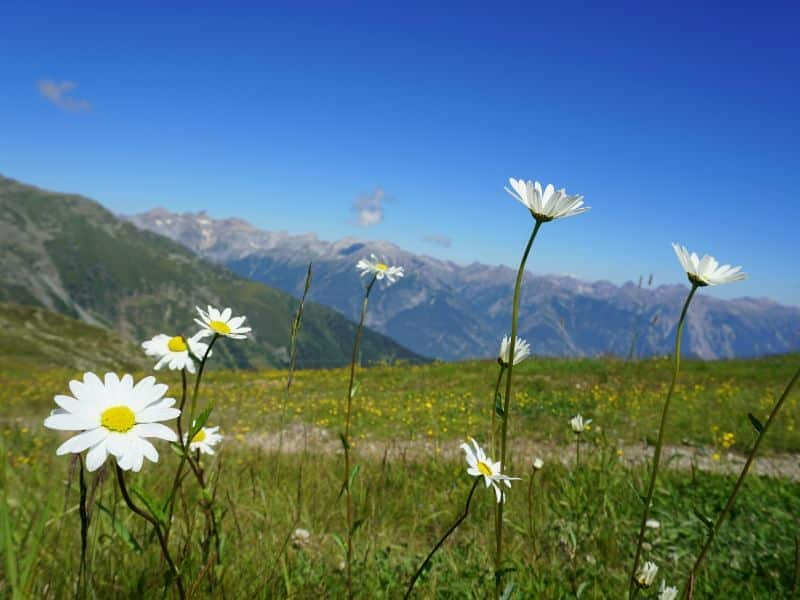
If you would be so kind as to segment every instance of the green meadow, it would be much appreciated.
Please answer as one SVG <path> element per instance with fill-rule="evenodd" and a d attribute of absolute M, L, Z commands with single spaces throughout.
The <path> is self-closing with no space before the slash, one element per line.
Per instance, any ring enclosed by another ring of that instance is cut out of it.
<path fill-rule="evenodd" d="M 169 544 L 190 596 L 212 598 L 337 598 L 346 596 L 342 450 L 339 439 L 348 384 L 348 369 L 297 371 L 288 396 L 285 371 L 211 371 L 205 376 L 200 398 L 215 407 L 209 420 L 225 437 L 216 455 L 201 457 L 219 518 L 220 544 L 218 561 L 200 561 L 203 532 L 202 493 L 187 480 L 180 490 Z M 513 483 L 506 508 L 508 569 L 505 578 L 517 598 L 619 598 L 625 596 L 648 472 L 643 460 L 652 446 L 672 366 L 667 358 L 638 361 L 531 358 L 515 368 L 515 414 L 509 430 L 511 454 L 504 472 L 523 478 Z M 351 456 L 359 468 L 352 484 L 355 518 L 353 573 L 354 595 L 361 598 L 402 598 L 409 580 L 429 550 L 463 509 L 472 481 L 458 446 L 470 435 L 488 447 L 496 362 L 478 361 L 452 364 L 375 366 L 360 370 L 353 405 Z M 79 369 L 50 369 L 27 356 L 4 355 L 0 376 L 3 452 L 0 515 L 3 555 L 0 594 L 18 598 L 143 598 L 172 597 L 175 587 L 164 587 L 167 570 L 149 524 L 127 509 L 115 484 L 112 460 L 96 473 L 87 473 L 88 549 L 85 580 L 79 585 L 80 558 L 79 475 L 74 455 L 57 457 L 54 450 L 68 435 L 42 428 L 55 394 L 68 393 L 67 381 L 82 376 Z M 763 420 L 795 370 L 800 357 L 789 355 L 752 360 L 684 361 L 666 436 L 668 448 L 679 448 L 684 460 L 667 459 L 658 480 L 651 516 L 660 526 L 647 529 L 643 557 L 659 564 L 658 580 L 680 587 L 707 533 L 706 520 L 715 518 L 732 486 L 741 461 L 756 436 L 748 412 Z M 788 598 L 796 585 L 796 537 L 800 531 L 800 494 L 795 458 L 800 446 L 797 423 L 800 394 L 795 391 L 765 438 L 757 465 L 765 468 L 747 478 L 729 519 L 717 537 L 695 588 L 695 598 Z M 438 552 L 414 589 L 414 598 L 483 598 L 493 594 L 494 493 L 479 485 L 466 520 Z M 161 460 L 129 475 L 128 483 L 156 500 L 166 498 L 179 458 L 168 443 L 155 441 Z M 591 429 L 581 436 L 581 462 L 575 465 L 575 438 L 568 421 L 577 412 L 592 420 Z M 180 393 L 180 375 L 163 370 L 157 374 L 176 398 Z M 533 475 L 531 464 L 535 457 L 544 458 L 544 467 Z M 638 597 L 658 597 L 656 584 Z"/>

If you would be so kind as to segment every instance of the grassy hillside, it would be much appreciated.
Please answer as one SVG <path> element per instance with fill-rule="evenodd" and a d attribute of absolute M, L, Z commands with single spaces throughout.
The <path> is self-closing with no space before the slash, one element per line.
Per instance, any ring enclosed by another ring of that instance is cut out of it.
<path fill-rule="evenodd" d="M 0 303 L 0 373 L 24 372 L 29 376 L 37 376 L 42 371 L 56 367 L 61 367 L 76 370 L 141 370 L 149 367 L 151 361 L 145 357 L 140 348 L 113 331 L 92 325 L 38 307 Z"/>
<path fill-rule="evenodd" d="M 194 305 L 232 306 L 236 314 L 245 314 L 254 331 L 251 341 L 220 345 L 217 364 L 245 367 L 284 365 L 288 355 L 289 326 L 298 302 L 289 295 L 269 287 L 240 278 L 225 269 L 199 259 L 187 249 L 163 237 L 138 230 L 91 200 L 78 196 L 48 192 L 0 176 L 0 300 L 40 306 L 86 322 L 111 328 L 130 341 L 140 341 L 160 332 L 193 334 Z M 343 365 L 348 361 L 355 325 L 335 311 L 312 303 L 307 308 L 299 342 L 298 365 L 311 367 Z M 396 359 L 419 360 L 418 356 L 384 336 L 367 330 L 363 338 L 362 357 L 368 362 Z"/>

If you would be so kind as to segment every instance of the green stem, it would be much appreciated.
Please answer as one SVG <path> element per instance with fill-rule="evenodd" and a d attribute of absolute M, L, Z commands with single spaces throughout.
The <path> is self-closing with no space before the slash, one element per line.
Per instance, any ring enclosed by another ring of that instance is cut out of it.
<path fill-rule="evenodd" d="M 576 434 L 576 467 L 577 469 L 580 465 L 580 434 Z"/>
<path fill-rule="evenodd" d="M 507 426 L 509 418 L 509 409 L 511 394 L 515 347 L 517 332 L 520 292 L 525 269 L 525 265 L 535 238 L 543 221 L 537 220 L 526 246 L 518 270 L 515 285 L 512 306 L 512 322 L 509 345 L 509 362 L 507 366 L 506 385 L 503 416 L 501 428 L 501 446 L 500 459 L 502 468 L 506 469 L 507 439 Z M 503 534 L 503 502 L 498 505 L 496 528 L 495 577 L 495 597 L 500 598 L 502 583 L 501 571 Z"/>
<path fill-rule="evenodd" d="M 153 527 L 159 541 L 163 556 L 174 576 L 180 599 L 185 599 L 185 592 L 181 576 L 169 552 L 167 542 L 157 519 L 140 508 L 135 505 L 130 496 L 127 489 L 123 472 L 119 466 L 115 465 L 116 469 L 117 479 L 123 498 L 130 509 L 135 513 L 150 523 Z"/>
<path fill-rule="evenodd" d="M 650 514 L 651 505 L 662 451 L 666 422 L 671 401 L 680 368 L 680 352 L 683 329 L 689 305 L 698 288 L 698 284 L 693 284 L 684 304 L 677 327 L 676 338 L 674 350 L 674 367 L 672 379 L 662 411 L 657 441 L 654 453 L 653 465 L 648 487 L 633 565 L 630 576 L 629 585 L 629 598 L 633 598 L 636 587 L 635 577 L 639 564 L 646 527 L 646 524 Z"/>
<path fill-rule="evenodd" d="M 463 513 L 457 519 L 440 539 L 417 570 L 411 580 L 404 596 L 404 600 L 409 598 L 416 583 L 434 555 L 440 548 L 451 534 L 458 528 L 468 515 L 471 502 L 475 491 L 482 477 L 476 477 L 468 496 Z"/>
<path fill-rule="evenodd" d="M 178 488 L 181 484 L 183 472 L 189 453 L 189 446 L 191 442 L 191 435 L 187 435 L 184 443 L 182 436 L 181 427 L 180 423 L 183 416 L 187 393 L 186 378 L 186 374 L 183 370 L 182 375 L 183 391 L 181 403 L 181 414 L 177 417 L 178 421 L 178 430 L 180 435 L 178 443 L 182 445 L 183 450 L 170 493 L 166 502 L 168 517 L 166 528 L 166 536 L 168 538 L 174 511 L 174 504 Z M 199 389 L 206 362 L 213 346 L 219 336 L 215 333 L 200 362 L 195 382 L 191 404 L 190 415 L 188 426 L 188 433 L 191 434 L 194 422 L 194 416 Z"/>
<path fill-rule="evenodd" d="M 776 403 L 758 435 L 739 476 L 722 510 L 719 514 L 697 558 L 687 579 L 687 583 L 683 592 L 684 597 L 687 592 L 689 579 L 696 581 L 701 564 L 730 510 L 755 457 L 759 447 L 769 428 L 795 385 L 800 377 L 800 369 L 798 369 Z"/>
<path fill-rule="evenodd" d="M 528 518 L 529 533 L 531 546 L 534 552 L 534 556 L 536 556 L 536 544 L 535 525 L 533 517 L 533 489 L 534 479 L 537 471 L 536 467 L 532 467 L 531 474 L 529 482 L 527 498 Z"/>
<path fill-rule="evenodd" d="M 360 319 L 356 330 L 351 360 L 347 400 L 344 439 L 345 472 L 343 485 L 346 494 L 347 516 L 347 546 L 346 569 L 348 598 L 353 599 L 352 570 L 353 538 L 354 509 L 350 485 L 351 462 L 350 453 L 350 435 L 352 408 L 353 389 L 355 382 L 355 374 L 359 343 L 367 309 L 369 296 L 377 278 L 374 276 L 366 288 L 361 311 Z"/>
<path fill-rule="evenodd" d="M 496 423 L 497 419 L 497 402 L 500 386 L 502 382 L 502 378 L 506 367 L 504 363 L 501 363 L 494 391 L 492 403 L 491 441 L 492 457 L 497 456 L 498 449 L 497 446 L 497 427 Z"/>
<path fill-rule="evenodd" d="M 82 455 L 78 455 L 79 469 L 79 477 L 80 499 L 79 510 L 81 525 L 81 556 L 79 576 L 79 596 L 84 599 L 86 595 L 85 591 L 87 575 L 87 563 L 86 558 L 88 546 L 88 531 L 90 522 L 87 507 L 87 487 L 85 477 L 85 473 Z"/>
<path fill-rule="evenodd" d="M 215 333 L 212 338 L 201 360 L 196 378 L 191 403 L 189 425 L 188 429 L 191 433 L 193 426 L 195 415 L 197 401 L 200 385 L 207 360 L 212 348 L 221 335 Z M 191 440 L 187 438 L 185 448 L 188 451 L 189 444 Z"/>

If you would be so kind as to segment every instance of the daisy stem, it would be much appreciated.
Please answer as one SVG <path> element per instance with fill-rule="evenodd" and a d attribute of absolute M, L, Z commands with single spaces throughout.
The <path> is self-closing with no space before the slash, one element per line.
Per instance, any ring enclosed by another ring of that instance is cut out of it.
<path fill-rule="evenodd" d="M 670 385 L 662 411 L 659 431 L 653 458 L 653 465 L 646 496 L 635 555 L 629 581 L 629 598 L 633 598 L 636 587 L 636 574 L 639 564 L 647 521 L 649 517 L 662 450 L 668 412 L 680 368 L 680 354 L 682 333 L 689 305 L 698 288 L 698 284 L 693 284 L 684 304 L 677 327 L 674 354 L 674 368 Z"/>
<path fill-rule="evenodd" d="M 800 377 L 800 369 L 798 369 L 773 407 L 766 421 L 761 428 L 739 476 L 728 499 L 708 535 L 700 553 L 696 560 L 688 577 L 682 596 L 687 596 L 689 580 L 696 580 L 701 564 L 729 512 L 754 459 L 763 438 L 795 385 Z"/>
<path fill-rule="evenodd" d="M 505 364 L 501 362 L 494 391 L 492 402 L 491 440 L 492 456 L 497 456 L 498 449 L 497 446 L 497 427 L 496 423 L 497 419 L 498 396 L 503 375 L 505 371 Z"/>
<path fill-rule="evenodd" d="M 182 391 L 181 400 L 179 408 L 181 412 L 176 419 L 176 426 L 178 434 L 178 437 L 182 444 L 183 436 L 182 425 L 181 421 L 185 404 L 187 397 L 187 381 L 186 368 L 181 369 L 182 387 Z"/>
<path fill-rule="evenodd" d="M 576 433 L 576 467 L 577 469 L 580 465 L 580 435 Z"/>
<path fill-rule="evenodd" d="M 80 499 L 79 510 L 81 525 L 81 555 L 79 575 L 79 591 L 80 597 L 85 597 L 85 589 L 87 574 L 86 556 L 88 547 L 88 539 L 89 517 L 87 509 L 87 487 L 85 477 L 85 473 L 82 455 L 78 455 L 79 469 L 79 477 Z"/>
<path fill-rule="evenodd" d="M 157 519 L 134 504 L 128 492 L 123 471 L 118 465 L 115 465 L 119 487 L 124 500 L 129 508 L 136 514 L 140 516 L 152 525 L 159 541 L 163 556 L 174 576 L 179 595 L 182 600 L 185 598 L 185 592 L 181 576 L 169 552 L 165 536 Z"/>
<path fill-rule="evenodd" d="M 189 425 L 189 432 L 192 431 L 200 385 L 208 357 L 215 343 L 220 336 L 215 333 L 206 349 L 199 366 L 196 378 L 191 403 Z M 189 445 L 191 440 L 187 438 L 185 445 L 185 452 L 188 452 Z"/>
<path fill-rule="evenodd" d="M 192 460 L 189 456 L 189 448 L 191 441 L 191 434 L 193 427 L 197 399 L 201 380 L 206 362 L 213 346 L 220 335 L 214 334 L 201 360 L 196 377 L 191 404 L 190 415 L 188 426 L 188 433 L 184 442 L 180 423 L 184 413 L 184 408 L 187 394 L 186 375 L 185 370 L 182 370 L 183 393 L 181 403 L 181 413 L 178 417 L 178 425 L 179 439 L 178 443 L 183 445 L 183 450 L 173 483 L 171 491 L 166 502 L 168 516 L 165 534 L 168 540 L 174 509 L 174 504 L 178 488 L 181 484 L 184 467 L 187 460 Z"/>
<path fill-rule="evenodd" d="M 444 543 L 447 539 L 460 525 L 464 521 L 468 515 L 472 498 L 477 487 L 481 479 L 480 477 L 476 477 L 468 496 L 463 513 L 458 518 L 439 540 L 415 573 L 410 582 L 403 599 L 408 599 L 417 581 L 428 565 L 434 555 Z"/>
<path fill-rule="evenodd" d="M 375 274 L 366 288 L 362 306 L 359 324 L 356 329 L 350 367 L 350 373 L 346 409 L 345 429 L 343 441 L 345 462 L 344 484 L 343 484 L 346 495 L 347 515 L 347 547 L 346 568 L 348 595 L 349 599 L 353 597 L 352 573 L 353 535 L 354 510 L 350 484 L 351 467 L 350 448 L 350 435 L 352 408 L 353 390 L 355 382 L 355 372 L 360 338 L 367 310 L 369 296 L 377 278 Z"/>
<path fill-rule="evenodd" d="M 532 468 L 529 482 L 527 498 L 528 520 L 530 543 L 536 555 L 536 547 L 535 523 L 533 517 L 533 488 L 534 480 L 537 470 L 536 468 Z"/>
<path fill-rule="evenodd" d="M 531 248 L 542 222 L 538 218 L 525 248 L 517 273 L 512 305 L 512 324 L 510 334 L 506 383 L 501 430 L 501 442 L 500 459 L 502 468 L 506 468 L 507 442 L 507 430 L 512 383 L 513 365 L 517 332 L 520 292 L 526 264 Z M 503 502 L 498 505 L 496 528 L 495 579 L 495 595 L 498 599 L 501 594 L 502 577 L 501 572 L 503 540 Z"/>

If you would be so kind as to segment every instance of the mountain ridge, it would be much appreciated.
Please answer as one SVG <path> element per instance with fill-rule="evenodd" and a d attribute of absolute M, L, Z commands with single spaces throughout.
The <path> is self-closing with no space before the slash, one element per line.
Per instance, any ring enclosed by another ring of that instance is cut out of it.
<path fill-rule="evenodd" d="M 296 272 L 309 260 L 315 260 L 314 298 L 354 318 L 360 300 L 348 291 L 356 260 L 369 253 L 384 255 L 406 268 L 406 277 L 391 293 L 371 303 L 367 323 L 419 353 L 446 359 L 492 356 L 510 321 L 510 303 L 516 271 L 504 265 L 486 265 L 476 262 L 465 265 L 407 251 L 390 242 L 361 240 L 350 236 L 333 242 L 321 240 L 314 234 L 295 234 L 262 230 L 240 218 L 214 219 L 205 212 L 175 213 L 161 208 L 126 217 L 137 226 L 169 236 L 202 256 L 225 265 L 242 276 L 271 284 L 297 296 Z M 522 292 L 520 334 L 531 342 L 534 352 L 547 355 L 590 356 L 605 354 L 627 355 L 636 337 L 635 354 L 642 356 L 670 353 L 680 308 L 689 286 L 663 284 L 652 288 L 629 282 L 618 285 L 605 280 L 587 282 L 567 275 L 533 273 L 528 270 Z M 684 343 L 685 353 L 703 358 L 743 357 L 800 350 L 800 309 L 765 298 L 741 297 L 725 301 L 703 293 L 697 296 L 690 311 Z"/>
<path fill-rule="evenodd" d="M 298 303 L 290 294 L 238 276 L 224 266 L 213 264 L 166 237 L 140 229 L 119 218 L 98 203 L 82 196 L 48 191 L 0 176 L 0 301 L 37 306 L 113 330 L 137 343 L 161 331 L 189 334 L 194 330 L 195 305 L 213 304 L 233 307 L 238 313 L 246 315 L 254 333 L 248 341 L 215 346 L 216 363 L 223 366 L 256 367 L 285 365 L 288 354 L 289 328 Z M 348 363 L 356 325 L 336 311 L 315 303 L 308 303 L 298 344 L 298 366 L 340 366 Z M 378 332 L 365 331 L 362 357 L 368 362 L 402 359 L 416 362 L 422 358 Z"/>

